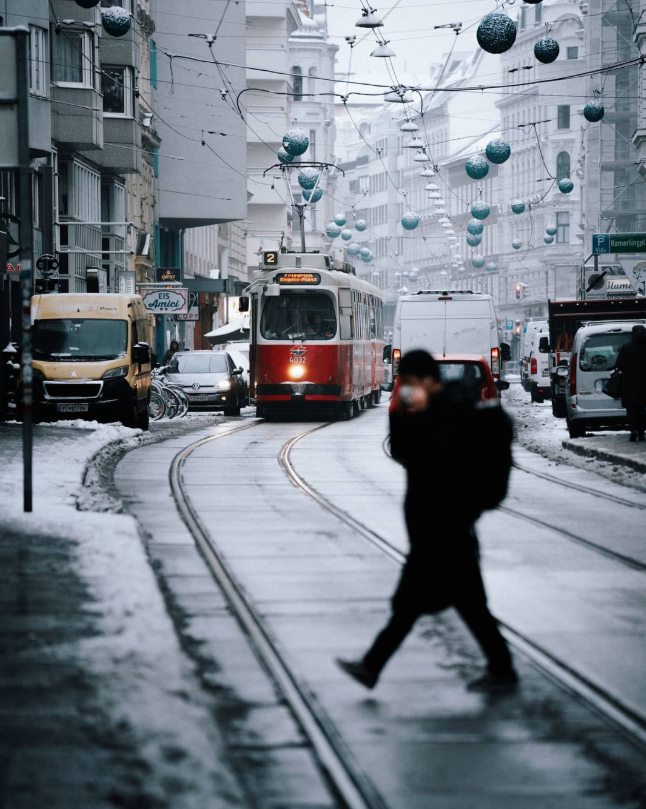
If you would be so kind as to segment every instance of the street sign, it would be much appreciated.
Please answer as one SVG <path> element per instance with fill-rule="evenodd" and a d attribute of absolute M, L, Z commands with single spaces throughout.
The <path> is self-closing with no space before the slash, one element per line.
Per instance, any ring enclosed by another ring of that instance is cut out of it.
<path fill-rule="evenodd" d="M 602 254 L 631 253 L 642 253 L 646 252 L 646 233 L 619 233 L 615 234 L 593 234 L 592 239 L 592 252 L 597 255 Z"/>
<path fill-rule="evenodd" d="M 199 321 L 199 293 L 193 292 L 189 292 L 189 301 L 188 312 L 185 314 L 179 314 L 175 316 L 178 321 Z"/>
<path fill-rule="evenodd" d="M 141 287 L 140 292 L 143 299 L 146 311 L 157 315 L 184 314 L 188 313 L 188 289 L 184 288 L 174 287 L 163 288 L 157 287 Z"/>

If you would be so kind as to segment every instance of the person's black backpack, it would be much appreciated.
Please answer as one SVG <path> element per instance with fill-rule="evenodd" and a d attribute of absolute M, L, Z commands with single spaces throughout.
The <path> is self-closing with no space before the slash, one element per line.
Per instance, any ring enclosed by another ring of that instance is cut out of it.
<path fill-rule="evenodd" d="M 507 494 L 512 464 L 513 425 L 511 420 L 501 406 L 485 402 L 476 404 L 475 420 L 476 430 L 475 440 L 477 445 L 476 459 L 476 488 L 479 510 L 484 511 L 494 509 L 501 504 Z"/>

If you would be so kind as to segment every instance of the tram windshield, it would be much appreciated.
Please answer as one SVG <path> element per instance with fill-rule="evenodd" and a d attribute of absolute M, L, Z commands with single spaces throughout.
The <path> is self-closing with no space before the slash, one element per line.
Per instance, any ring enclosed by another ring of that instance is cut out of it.
<path fill-rule="evenodd" d="M 261 322 L 261 334 L 263 338 L 271 340 L 329 340 L 335 338 L 337 327 L 333 297 L 323 292 L 311 292 L 301 293 L 281 290 L 281 294 L 276 297 L 265 298 L 264 307 Z"/>

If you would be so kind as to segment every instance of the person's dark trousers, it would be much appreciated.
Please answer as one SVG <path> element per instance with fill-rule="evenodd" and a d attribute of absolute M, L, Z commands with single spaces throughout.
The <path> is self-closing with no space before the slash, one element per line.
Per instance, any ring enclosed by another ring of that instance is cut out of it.
<path fill-rule="evenodd" d="M 479 567 L 477 541 L 470 526 L 463 531 L 446 531 L 453 541 L 450 550 L 430 555 L 411 553 L 405 565 L 396 591 L 393 597 L 391 617 L 361 662 L 378 675 L 422 614 L 438 612 L 452 605 L 475 637 L 488 661 L 488 669 L 495 674 L 506 674 L 514 669 L 508 647 L 499 630 L 496 620 L 488 609 L 486 594 Z M 447 536 L 443 536 L 442 541 L 448 541 Z"/>
<path fill-rule="evenodd" d="M 642 405 L 626 407 L 627 413 L 627 418 L 630 432 L 643 438 L 646 428 L 646 408 Z"/>

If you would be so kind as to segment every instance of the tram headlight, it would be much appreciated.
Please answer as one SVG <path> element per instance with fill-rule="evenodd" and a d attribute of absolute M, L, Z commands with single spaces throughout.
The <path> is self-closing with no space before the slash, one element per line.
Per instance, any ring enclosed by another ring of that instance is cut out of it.
<path fill-rule="evenodd" d="M 298 380 L 302 379 L 305 374 L 305 366 L 300 364 L 294 364 L 289 366 L 288 372 L 288 376 L 293 380 Z"/>

